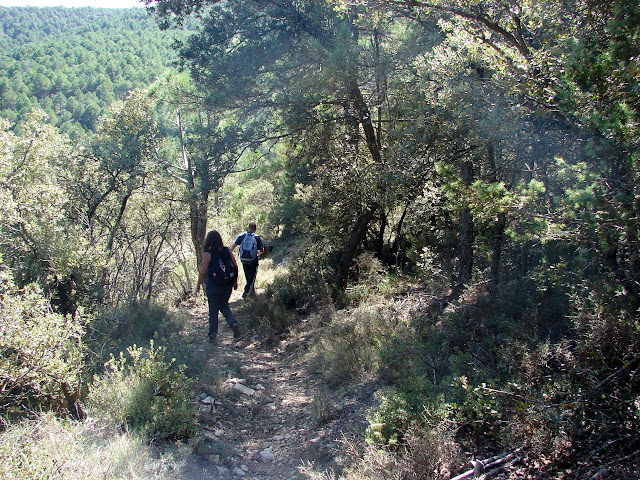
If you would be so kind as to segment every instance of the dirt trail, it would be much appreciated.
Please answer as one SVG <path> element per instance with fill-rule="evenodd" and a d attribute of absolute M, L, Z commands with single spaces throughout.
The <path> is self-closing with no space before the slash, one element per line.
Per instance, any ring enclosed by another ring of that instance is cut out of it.
<path fill-rule="evenodd" d="M 241 326 L 242 336 L 238 342 L 234 341 L 231 331 L 221 316 L 217 346 L 207 342 L 207 307 L 203 305 L 190 309 L 192 348 L 206 356 L 207 364 L 218 371 L 218 376 L 224 380 L 224 394 L 215 396 L 213 405 L 201 402 L 198 420 L 204 429 L 205 439 L 190 463 L 181 473 L 181 480 L 234 478 L 280 480 L 309 478 L 300 473 L 300 466 L 313 464 L 316 471 L 340 465 L 343 439 L 361 433 L 365 425 L 364 412 L 356 398 L 340 397 L 338 406 L 328 397 L 326 388 L 317 377 L 309 373 L 301 359 L 292 354 L 290 350 L 298 350 L 299 345 L 283 344 L 267 347 L 247 329 L 247 321 L 243 312 L 250 310 L 250 304 L 241 305 L 237 292 L 233 293 L 231 307 Z M 210 402 L 204 395 L 211 391 L 204 378 L 199 387 L 203 392 L 199 399 Z"/>

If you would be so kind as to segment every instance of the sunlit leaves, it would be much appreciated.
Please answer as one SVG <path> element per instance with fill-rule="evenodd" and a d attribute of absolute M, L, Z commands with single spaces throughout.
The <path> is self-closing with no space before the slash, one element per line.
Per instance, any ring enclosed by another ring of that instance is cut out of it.
<path fill-rule="evenodd" d="M 5 414 L 23 404 L 38 405 L 55 409 L 73 409 L 79 397 L 83 376 L 85 354 L 82 339 L 84 331 L 80 318 L 74 318 L 53 313 L 41 290 L 37 285 L 31 284 L 22 289 L 18 289 L 13 282 L 12 276 L 0 259 L 0 349 L 0 412 Z"/>
<path fill-rule="evenodd" d="M 19 276 L 28 282 L 43 279 L 58 274 L 65 276 L 80 264 L 86 251 L 77 227 L 68 220 L 69 196 L 58 180 L 60 171 L 74 163 L 74 153 L 67 141 L 44 122 L 46 118 L 35 112 L 30 121 L 19 126 L 17 134 L 3 130 L 0 147 L 3 157 L 0 190 L 4 201 L 0 207 L 2 219 L 0 226 L 0 248 L 8 262 L 15 263 Z"/>

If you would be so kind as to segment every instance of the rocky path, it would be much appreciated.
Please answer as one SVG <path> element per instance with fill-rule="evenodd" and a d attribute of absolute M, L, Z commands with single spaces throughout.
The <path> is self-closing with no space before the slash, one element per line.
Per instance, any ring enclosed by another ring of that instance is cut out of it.
<path fill-rule="evenodd" d="M 190 311 L 193 349 L 205 356 L 209 371 L 216 371 L 211 379 L 202 377 L 200 386 L 198 421 L 204 430 L 205 440 L 198 448 L 193 460 L 181 473 L 182 480 L 240 478 L 260 480 L 282 480 L 310 478 L 302 473 L 301 467 L 312 465 L 315 471 L 322 471 L 340 465 L 344 438 L 360 434 L 365 427 L 364 414 L 355 398 L 342 397 L 337 403 L 318 378 L 309 373 L 301 359 L 291 354 L 286 345 L 266 347 L 259 339 L 246 329 L 242 311 L 250 307 L 240 305 L 233 295 L 231 307 L 240 322 L 243 335 L 238 342 L 234 341 L 231 331 L 221 318 L 218 343 L 214 345 L 207 343 L 207 322 L 206 305 L 199 306 Z"/>

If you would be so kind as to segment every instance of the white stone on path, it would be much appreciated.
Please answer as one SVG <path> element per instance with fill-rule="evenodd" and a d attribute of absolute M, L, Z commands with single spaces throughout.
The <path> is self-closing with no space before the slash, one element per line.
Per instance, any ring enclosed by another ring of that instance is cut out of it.
<path fill-rule="evenodd" d="M 233 388 L 248 396 L 255 394 L 255 390 L 248 387 L 243 384 L 244 380 L 237 378 L 233 378 L 225 381 L 225 383 L 230 384 L 234 387 Z"/>
<path fill-rule="evenodd" d="M 270 448 L 268 448 L 260 452 L 260 455 L 263 461 L 268 462 L 272 462 L 276 459 L 272 452 Z"/>
<path fill-rule="evenodd" d="M 235 383 L 234 385 L 233 383 L 233 388 L 239 391 L 243 394 L 250 396 L 254 394 L 255 394 L 255 390 L 252 389 L 240 383 Z"/>

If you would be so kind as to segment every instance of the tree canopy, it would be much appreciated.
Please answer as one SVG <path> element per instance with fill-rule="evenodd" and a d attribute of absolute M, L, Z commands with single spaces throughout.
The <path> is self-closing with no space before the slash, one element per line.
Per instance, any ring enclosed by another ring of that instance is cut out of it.
<path fill-rule="evenodd" d="M 0 7 L 0 28 L 3 33 L 0 42 L 0 115 L 13 121 L 24 120 L 32 108 L 38 108 L 48 114 L 53 124 L 67 134 L 79 135 L 83 132 L 93 130 L 99 117 L 112 102 L 125 98 L 131 90 L 148 86 L 155 78 L 174 65 L 175 54 L 171 47 L 175 37 L 184 36 L 184 32 L 176 31 L 175 35 L 167 35 L 159 32 L 154 22 L 143 9 L 122 9 L 114 10 L 87 8 L 68 9 L 27 7 Z"/>
<path fill-rule="evenodd" d="M 2 314 L 0 412 L 13 414 L 36 406 L 79 414 L 88 351 L 108 351 L 131 324 L 117 319 L 122 308 L 190 302 L 205 233 L 215 227 L 229 240 L 258 218 L 273 274 L 261 287 L 263 294 L 247 303 L 258 336 L 267 331 L 265 345 L 281 335 L 315 329 L 323 332 L 310 354 L 345 374 L 329 381 L 371 379 L 385 385 L 371 414 L 366 438 L 378 448 L 412 463 L 416 477 L 440 478 L 417 461 L 415 431 L 438 436 L 447 424 L 460 436 L 446 441 L 496 450 L 516 441 L 530 452 L 581 468 L 622 439 L 630 439 L 618 461 L 630 476 L 638 471 L 631 452 L 637 445 L 640 287 L 639 94 L 640 8 L 635 1 L 543 0 L 324 1 L 146 0 L 148 13 L 134 10 L 0 8 L 0 117 L 0 265 Z M 35 320 L 41 316 L 60 341 L 43 342 L 34 351 L 21 335 L 21 321 L 34 339 L 44 335 Z M 152 346 L 146 357 L 138 347 L 128 349 L 143 368 L 161 351 Z M 113 378 L 126 382 L 125 360 L 110 362 Z M 40 355 L 48 359 L 39 373 L 24 374 Z M 68 367 L 56 352 L 68 348 Z M 168 326 L 162 322 L 146 341 Z"/>

